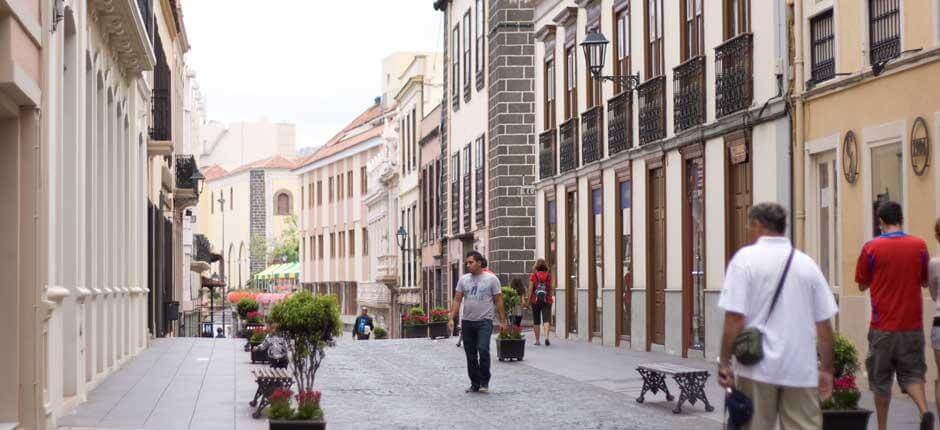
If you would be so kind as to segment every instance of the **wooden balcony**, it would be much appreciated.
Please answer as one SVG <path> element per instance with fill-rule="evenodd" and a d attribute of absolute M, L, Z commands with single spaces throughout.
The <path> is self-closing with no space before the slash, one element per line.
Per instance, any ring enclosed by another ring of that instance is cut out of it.
<path fill-rule="evenodd" d="M 559 152 L 560 158 L 560 166 L 559 173 L 563 173 L 572 170 L 576 169 L 579 165 L 578 138 L 578 117 L 573 117 L 559 126 L 560 142 L 560 148 Z"/>
<path fill-rule="evenodd" d="M 716 117 L 722 117 L 749 107 L 753 98 L 753 34 L 745 33 L 728 40 L 716 48 L 716 77 Z"/>
<path fill-rule="evenodd" d="M 582 142 L 582 159 L 584 164 L 590 163 L 599 160 L 603 157 L 603 107 L 599 105 L 584 112 L 581 117 L 582 131 L 581 136 Z"/>
<path fill-rule="evenodd" d="M 666 134 L 665 109 L 665 76 L 662 75 L 657 77 L 649 79 L 638 87 L 639 115 L 639 133 L 640 145 L 644 145 L 653 141 L 665 138 Z"/>
<path fill-rule="evenodd" d="M 556 175 L 556 130 L 552 129 L 544 132 L 539 135 L 539 142 L 540 146 L 539 153 L 539 167 L 540 179 L 544 179 Z"/>
<path fill-rule="evenodd" d="M 625 91 L 620 94 L 608 100 L 608 154 L 613 155 L 628 149 L 632 146 L 632 93 L 629 91 Z"/>
<path fill-rule="evenodd" d="M 705 88 L 705 56 L 696 56 L 674 68 L 674 130 L 678 132 L 705 122 L 706 97 Z"/>

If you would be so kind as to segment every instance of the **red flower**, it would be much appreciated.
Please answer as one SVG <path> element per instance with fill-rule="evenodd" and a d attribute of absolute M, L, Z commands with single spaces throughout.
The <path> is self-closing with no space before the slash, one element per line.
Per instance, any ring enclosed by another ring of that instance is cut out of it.
<path fill-rule="evenodd" d="M 303 391 L 299 393 L 295 396 L 301 408 L 308 405 L 313 406 L 318 406 L 320 401 L 321 396 L 321 392 L 312 390 L 310 391 Z"/>
<path fill-rule="evenodd" d="M 280 401 L 288 401 L 289 403 L 290 398 L 293 393 L 290 389 L 277 388 L 271 395 L 269 399 L 272 403 Z"/>
<path fill-rule="evenodd" d="M 857 390 L 855 379 L 853 375 L 846 375 L 835 379 L 834 384 L 834 388 L 838 390 Z"/>

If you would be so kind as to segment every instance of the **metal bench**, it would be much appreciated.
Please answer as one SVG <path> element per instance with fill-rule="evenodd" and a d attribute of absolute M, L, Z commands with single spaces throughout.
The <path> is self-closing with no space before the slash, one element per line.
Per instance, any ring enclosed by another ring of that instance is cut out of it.
<path fill-rule="evenodd" d="M 637 369 L 643 379 L 643 387 L 640 395 L 635 401 L 643 404 L 646 392 L 657 394 L 660 389 L 666 394 L 667 402 L 675 399 L 669 392 L 666 382 L 666 376 L 671 375 L 680 389 L 680 396 L 673 413 L 681 413 L 682 404 L 686 401 L 694 405 L 699 399 L 704 403 L 706 411 L 710 412 L 715 409 L 709 402 L 705 394 L 704 387 L 707 380 L 710 375 L 708 371 L 676 364 L 664 363 L 640 364 Z"/>
<path fill-rule="evenodd" d="M 289 389 L 293 384 L 293 378 L 291 374 L 285 370 L 281 369 L 275 369 L 259 368 L 251 371 L 258 385 L 256 392 L 252 401 L 248 402 L 251 406 L 256 408 L 252 415 L 253 418 L 260 418 L 262 410 L 270 404 L 269 398 L 277 388 Z"/>

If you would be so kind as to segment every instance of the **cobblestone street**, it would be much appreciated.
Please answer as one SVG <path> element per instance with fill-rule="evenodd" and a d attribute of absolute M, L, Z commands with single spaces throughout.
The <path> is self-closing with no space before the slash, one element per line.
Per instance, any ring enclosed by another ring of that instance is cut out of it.
<path fill-rule="evenodd" d="M 645 405 L 634 402 L 641 383 L 631 365 L 637 357 L 657 359 L 648 355 L 578 342 L 556 341 L 551 348 L 527 346 L 525 362 L 496 362 L 494 346 L 493 375 L 490 394 L 466 394 L 462 391 L 468 385 L 462 349 L 454 346 L 455 340 L 397 340 L 353 342 L 346 338 L 329 351 L 317 379 L 330 429 L 499 429 L 554 428 L 577 429 L 719 429 L 720 412 L 705 413 L 701 404 L 686 407 L 683 415 L 674 415 L 662 396 L 648 396 Z M 267 421 L 251 419 L 248 403 L 255 390 L 247 354 L 241 350 L 244 340 L 178 338 L 156 340 L 145 352 L 119 370 L 89 394 L 89 400 L 61 419 L 59 428 L 160 429 L 267 429 Z M 717 386 L 711 383 L 709 397 L 718 407 Z"/>

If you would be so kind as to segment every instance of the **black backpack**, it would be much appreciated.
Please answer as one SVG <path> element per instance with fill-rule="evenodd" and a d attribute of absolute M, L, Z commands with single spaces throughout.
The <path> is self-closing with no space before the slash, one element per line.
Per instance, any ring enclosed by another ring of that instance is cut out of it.
<path fill-rule="evenodd" d="M 543 305 L 547 303 L 547 297 L 548 289 L 547 284 L 540 279 L 538 275 L 536 275 L 537 281 L 535 291 L 536 304 Z"/>

